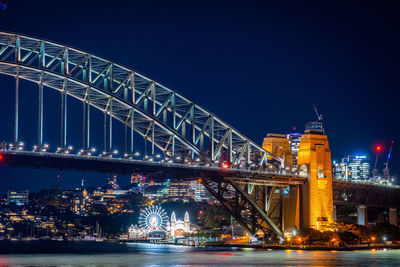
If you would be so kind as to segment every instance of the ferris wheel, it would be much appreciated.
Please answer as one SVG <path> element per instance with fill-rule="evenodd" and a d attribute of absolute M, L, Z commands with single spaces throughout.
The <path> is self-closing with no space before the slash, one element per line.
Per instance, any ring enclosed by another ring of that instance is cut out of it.
<path fill-rule="evenodd" d="M 161 231 L 166 229 L 168 218 L 167 214 L 164 209 L 163 209 L 159 206 L 151 206 L 143 209 L 140 214 L 139 219 L 139 224 L 141 228 L 146 230 L 150 232 L 155 231 Z"/>

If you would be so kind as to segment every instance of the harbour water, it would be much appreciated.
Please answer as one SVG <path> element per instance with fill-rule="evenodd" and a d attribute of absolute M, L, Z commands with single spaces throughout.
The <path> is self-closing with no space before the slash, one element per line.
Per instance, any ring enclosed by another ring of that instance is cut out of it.
<path fill-rule="evenodd" d="M 199 248 L 168 245 L 142 244 L 122 244 L 115 242 L 94 242 L 82 241 L 78 242 L 48 241 L 0 241 L 0 266 L 22 266 L 45 265 L 58 266 L 63 265 L 98 266 L 109 266 L 113 265 L 126 266 L 397 266 L 400 266 L 400 250 L 391 249 L 383 250 L 335 251 L 264 250 L 231 248 Z"/>

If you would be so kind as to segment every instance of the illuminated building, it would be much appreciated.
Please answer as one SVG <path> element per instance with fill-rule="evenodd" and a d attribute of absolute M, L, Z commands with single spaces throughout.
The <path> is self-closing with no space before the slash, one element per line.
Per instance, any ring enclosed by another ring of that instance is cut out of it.
<path fill-rule="evenodd" d="M 179 200 L 183 199 L 192 198 L 194 197 L 194 193 L 190 190 L 191 182 L 192 181 L 186 180 L 182 181 L 178 181 L 170 182 L 169 192 L 168 193 L 168 197 L 172 199 L 173 200 Z"/>
<path fill-rule="evenodd" d="M 194 200 L 199 202 L 201 201 L 208 200 L 209 198 L 209 197 L 206 190 L 199 180 L 194 180 L 190 182 L 190 188 L 191 190 L 194 194 Z"/>
<path fill-rule="evenodd" d="M 190 221 L 188 212 L 185 213 L 184 220 L 178 219 L 176 219 L 175 211 L 174 213 L 173 211 L 171 215 L 170 230 L 170 234 L 171 238 L 182 238 L 186 236 L 184 235 L 190 232 Z"/>
<path fill-rule="evenodd" d="M 161 183 L 161 188 L 157 191 L 160 196 L 163 197 L 167 197 L 169 192 L 170 185 L 170 181 L 168 178 L 167 180 Z"/>
<path fill-rule="evenodd" d="M 7 203 L 8 205 L 12 205 L 13 203 L 17 206 L 23 206 L 28 204 L 29 190 L 19 191 L 8 190 L 7 199 Z"/>
<path fill-rule="evenodd" d="M 162 197 L 162 183 L 158 182 L 156 183 L 152 180 L 145 183 L 144 182 L 143 191 L 143 196 L 153 199 Z"/>
<path fill-rule="evenodd" d="M 368 161 L 366 156 L 356 156 L 350 155 L 342 159 L 340 163 L 333 162 L 333 174 L 335 179 L 344 180 L 370 180 L 370 164 Z"/>
<path fill-rule="evenodd" d="M 298 152 L 300 147 L 301 135 L 303 134 L 299 133 L 289 133 L 291 134 L 287 134 L 287 139 L 289 140 L 290 150 L 292 153 L 293 165 L 293 169 L 297 169 L 298 166 L 297 163 Z"/>
<path fill-rule="evenodd" d="M 148 234 L 146 230 L 138 227 L 137 225 L 131 225 L 128 229 L 129 234 L 128 239 L 131 240 L 139 239 L 144 237 Z"/>
<path fill-rule="evenodd" d="M 93 199 L 89 197 L 88 193 L 87 193 L 86 189 L 83 189 L 83 191 L 78 192 L 76 196 L 71 199 L 71 205 L 70 207 L 71 211 L 78 215 L 84 215 L 88 214 L 93 204 Z"/>

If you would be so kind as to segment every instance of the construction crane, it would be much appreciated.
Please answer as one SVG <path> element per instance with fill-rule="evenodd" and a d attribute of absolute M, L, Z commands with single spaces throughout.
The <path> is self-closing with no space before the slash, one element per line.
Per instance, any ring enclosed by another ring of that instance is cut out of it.
<path fill-rule="evenodd" d="M 317 122 L 312 122 L 312 127 L 313 129 L 317 129 L 323 132 L 324 134 L 324 130 L 322 120 L 322 114 L 319 113 L 315 105 L 313 103 L 313 106 L 315 113 L 317 117 Z"/>
<path fill-rule="evenodd" d="M 383 170 L 384 176 L 385 179 L 389 179 L 390 177 L 389 169 L 388 166 L 391 155 L 392 150 L 392 148 L 393 150 L 394 140 L 392 140 L 390 148 L 388 154 L 386 162 L 384 163 L 385 167 Z"/>
<path fill-rule="evenodd" d="M 313 107 L 317 117 L 319 123 L 320 121 L 322 124 L 322 117 L 323 119 L 322 114 L 319 113 L 314 103 L 313 106 Z"/>

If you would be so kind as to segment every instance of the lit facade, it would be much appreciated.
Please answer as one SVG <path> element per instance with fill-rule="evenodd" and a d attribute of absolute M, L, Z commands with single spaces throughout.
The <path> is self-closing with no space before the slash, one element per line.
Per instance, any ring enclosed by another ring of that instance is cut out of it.
<path fill-rule="evenodd" d="M 192 191 L 194 194 L 194 200 L 199 202 L 202 201 L 209 199 L 209 197 L 207 194 L 207 192 L 203 185 L 202 185 L 200 181 L 196 180 L 194 180 L 190 182 L 190 187 Z"/>
<path fill-rule="evenodd" d="M 91 209 L 91 208 L 93 204 L 93 200 L 88 194 L 86 190 L 84 189 L 71 199 L 71 203 L 70 207 L 71 211 L 78 215 L 87 215 Z"/>
<path fill-rule="evenodd" d="M 29 190 L 19 191 L 17 191 L 9 190 L 7 196 L 7 204 L 10 205 L 14 204 L 17 206 L 23 206 L 28 204 L 29 194 Z"/>
<path fill-rule="evenodd" d="M 356 156 L 350 155 L 344 158 L 343 158 L 341 162 L 333 162 L 333 174 L 335 179 L 344 180 L 370 180 L 370 164 L 366 156 Z"/>
<path fill-rule="evenodd" d="M 303 134 L 299 133 L 291 133 L 286 135 L 289 141 L 290 149 L 290 150 L 292 154 L 293 165 L 293 169 L 297 170 L 298 165 L 297 164 L 298 152 L 300 147 L 301 135 Z"/>
<path fill-rule="evenodd" d="M 190 232 L 190 221 L 189 217 L 188 212 L 185 213 L 184 220 L 178 219 L 176 219 L 176 216 L 174 211 L 171 215 L 170 228 L 170 234 L 171 238 L 182 238 L 186 236 L 184 235 Z"/>
<path fill-rule="evenodd" d="M 178 181 L 170 182 L 168 197 L 174 200 L 189 198 L 193 198 L 194 197 L 194 193 L 191 190 L 191 181 L 187 180 L 183 180 L 185 181 Z"/>

